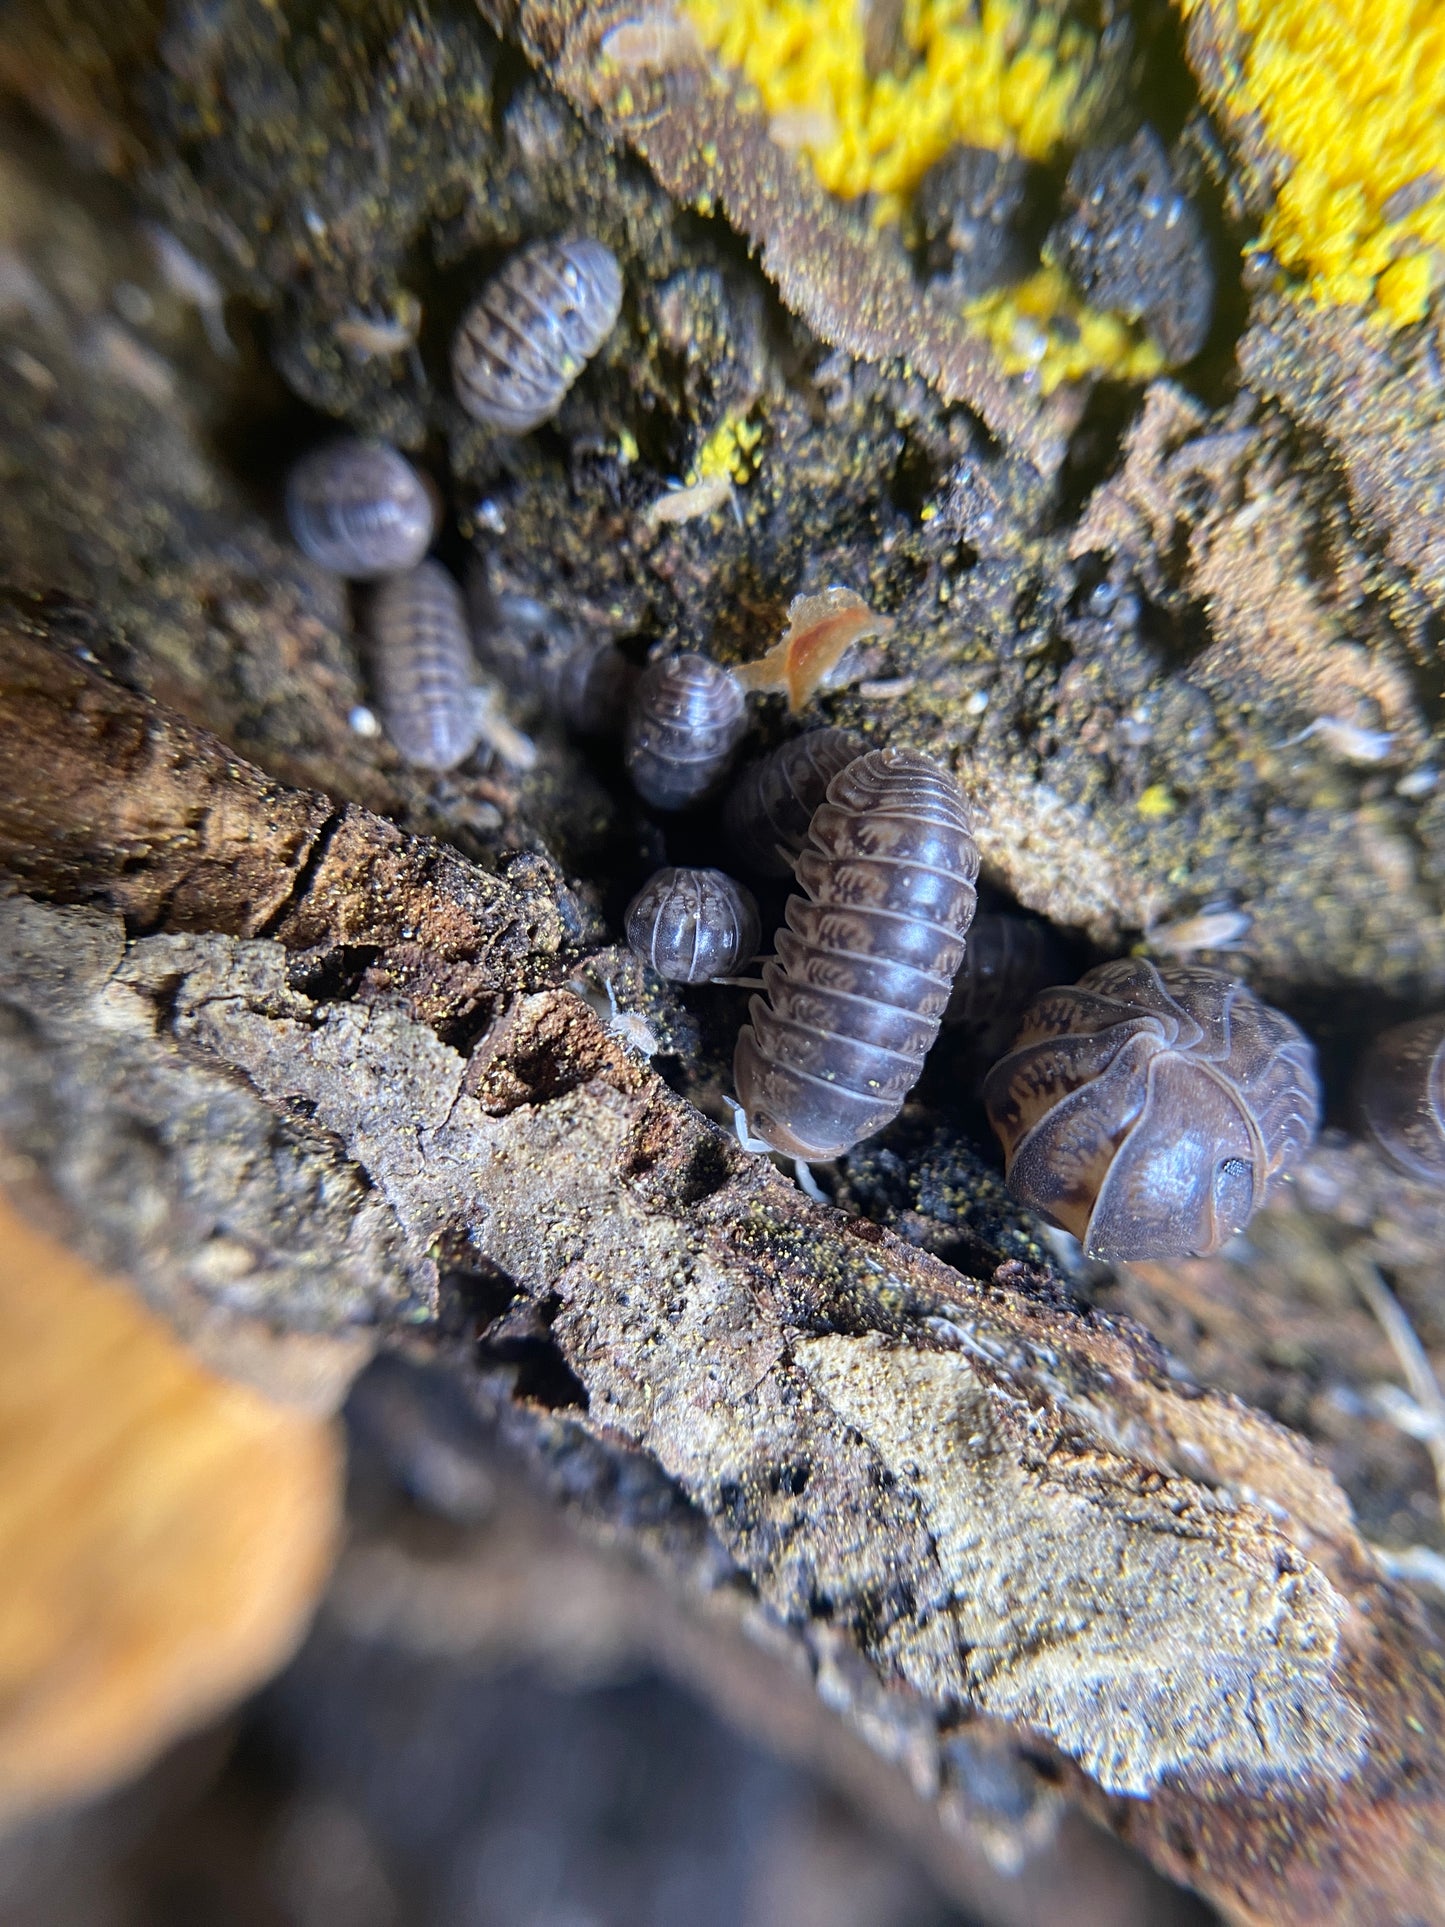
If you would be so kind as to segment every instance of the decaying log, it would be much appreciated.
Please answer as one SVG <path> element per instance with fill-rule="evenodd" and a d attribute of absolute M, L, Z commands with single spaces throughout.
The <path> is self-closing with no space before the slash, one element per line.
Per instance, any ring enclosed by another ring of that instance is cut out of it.
<path fill-rule="evenodd" d="M 385 1333 L 524 1332 L 556 1361 L 550 1405 L 580 1432 L 653 1462 L 706 1523 L 764 1607 L 806 1647 L 833 1703 L 888 1745 L 909 1733 L 915 1779 L 946 1791 L 945 1744 L 979 1714 L 1014 1723 L 1076 1796 L 1163 1869 L 1245 1921 L 1381 1922 L 1445 1909 L 1441 1650 L 1411 1597 L 1382 1577 L 1337 1486 L 1290 1434 L 1237 1402 L 1182 1381 L 1144 1332 L 1077 1307 L 1021 1263 L 972 1281 L 868 1222 L 815 1205 L 679 1098 L 570 991 L 566 900 L 536 858 L 495 876 L 374 816 L 272 783 L 212 738 L 97 671 L 76 649 L 75 621 L 31 603 L 10 608 L 0 640 L 0 864 L 22 888 L 0 901 L 3 1132 L 116 1243 L 154 1296 L 185 1287 L 311 1330 L 371 1321 Z M 150 1231 L 130 1216 L 140 1168 Z"/>

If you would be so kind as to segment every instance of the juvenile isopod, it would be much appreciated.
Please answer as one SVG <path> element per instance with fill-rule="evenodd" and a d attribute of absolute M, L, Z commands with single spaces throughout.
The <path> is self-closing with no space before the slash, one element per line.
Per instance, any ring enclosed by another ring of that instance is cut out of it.
<path fill-rule="evenodd" d="M 488 283 L 461 320 L 452 347 L 453 382 L 459 402 L 475 419 L 512 434 L 524 434 L 552 417 L 581 372 L 614 327 L 621 309 L 622 277 L 616 258 L 602 243 L 586 238 L 566 241 L 542 240 L 520 249 Z"/>
<path fill-rule="evenodd" d="M 1357 1083 L 1358 1108 L 1367 1134 L 1396 1166 L 1417 1180 L 1438 1185 L 1445 1183 L 1445 1012 L 1396 1025 L 1376 1038 L 1364 1056 Z"/>
<path fill-rule="evenodd" d="M 811 730 L 788 740 L 770 754 L 747 765 L 735 781 L 724 805 L 723 824 L 729 846 L 743 866 L 757 875 L 782 877 L 789 875 L 807 840 L 808 826 L 833 777 L 866 749 L 862 738 L 840 727 Z"/>
<path fill-rule="evenodd" d="M 667 980 L 692 984 L 730 976 L 757 952 L 761 927 L 756 901 L 747 889 L 719 870 L 703 868 L 666 868 L 656 872 L 631 903 L 625 916 L 628 946 Z"/>
<path fill-rule="evenodd" d="M 378 708 L 386 734 L 405 761 L 419 769 L 448 771 L 469 756 L 478 741 L 479 708 L 473 683 L 473 657 L 462 595 L 452 576 L 435 560 L 425 560 L 412 570 L 386 578 L 373 593 L 370 616 L 373 650 L 372 669 Z"/>
<path fill-rule="evenodd" d="M 1073 985 L 1048 990 L 1031 1006 L 1011 1050 L 990 1071 L 983 1090 L 989 1118 L 1005 1149 L 1008 1188 L 1018 1198 L 1079 1238 L 1088 1254 L 1108 1260 L 1164 1261 L 1212 1252 L 1244 1226 L 1313 1140 L 1321 1110 L 1313 1047 L 1294 1023 L 1227 974 L 1201 966 L 1130 958 L 1096 967 Z"/>
<path fill-rule="evenodd" d="M 425 481 L 397 450 L 383 442 L 350 437 L 327 442 L 301 458 L 293 467 L 286 488 L 286 517 L 297 544 L 312 560 L 335 573 L 355 580 L 370 580 L 412 568 L 424 557 L 436 532 L 436 503 Z"/>
<path fill-rule="evenodd" d="M 978 856 L 961 792 L 949 772 L 917 753 L 891 749 L 863 754 L 834 777 L 813 821 L 795 873 L 804 895 L 789 898 L 774 957 L 761 967 L 766 996 L 754 996 L 735 1050 L 734 1075 L 750 1141 L 804 1160 L 833 1158 L 884 1127 L 899 1111 L 936 1037 L 975 908 Z"/>
<path fill-rule="evenodd" d="M 638 680 L 628 712 L 623 758 L 635 788 L 646 802 L 659 809 L 680 810 L 705 798 L 722 781 L 746 726 L 746 696 L 732 673 L 700 655 L 683 653 L 650 664 Z"/>

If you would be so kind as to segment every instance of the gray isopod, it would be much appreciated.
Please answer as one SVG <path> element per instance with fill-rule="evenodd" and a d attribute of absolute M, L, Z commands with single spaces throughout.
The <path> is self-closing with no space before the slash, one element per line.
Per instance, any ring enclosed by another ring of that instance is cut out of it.
<path fill-rule="evenodd" d="M 622 302 L 622 276 L 616 259 L 602 243 L 586 239 L 537 241 L 513 254 L 464 314 L 452 344 L 453 386 L 462 405 L 475 419 L 512 434 L 523 434 L 554 416 L 569 389 L 615 325 Z"/>
<path fill-rule="evenodd" d="M 840 728 L 821 728 L 791 738 L 768 755 L 749 763 L 739 774 L 726 799 L 722 820 L 729 845 L 745 868 L 760 876 L 787 877 L 806 843 L 809 824 L 833 777 L 867 747 L 860 736 Z"/>
<path fill-rule="evenodd" d="M 633 691 L 639 679 L 639 670 L 608 638 L 581 639 L 556 666 L 552 682 L 554 705 L 564 725 L 580 737 L 616 737 L 622 732 Z"/>
<path fill-rule="evenodd" d="M 474 662 L 462 594 L 450 574 L 435 560 L 426 560 L 409 571 L 389 577 L 374 591 L 369 618 L 373 642 L 373 677 L 380 716 L 387 735 L 405 761 L 420 769 L 443 771 L 453 768 L 469 755 L 478 741 L 478 707 L 473 682 Z"/>
<path fill-rule="evenodd" d="M 789 898 L 774 957 L 761 967 L 765 996 L 754 995 L 735 1050 L 734 1075 L 750 1142 L 805 1160 L 836 1158 L 895 1117 L 935 1041 L 974 912 L 979 859 L 960 789 L 949 773 L 918 753 L 889 749 L 859 756 L 832 780 L 795 871 L 804 895 Z"/>
<path fill-rule="evenodd" d="M 666 868 L 656 872 L 631 903 L 625 916 L 628 946 L 665 978 L 680 983 L 698 983 L 729 976 L 757 952 L 761 927 L 757 905 L 749 890 L 719 870 L 704 868 Z"/>
<path fill-rule="evenodd" d="M 1008 1047 L 1026 1010 L 1040 992 L 1072 975 L 1064 948 L 1051 928 L 1039 919 L 1008 912 L 985 911 L 975 917 L 969 929 L 966 951 L 943 1015 L 943 1023 L 965 1034 L 978 1058 L 990 1063 Z"/>
<path fill-rule="evenodd" d="M 370 580 L 412 568 L 424 557 L 436 532 L 436 503 L 428 484 L 398 451 L 385 442 L 349 437 L 327 442 L 302 457 L 290 471 L 285 498 L 287 520 L 297 545 L 314 561 L 337 574 L 356 580 Z"/>
<path fill-rule="evenodd" d="M 628 712 L 623 758 L 634 786 L 645 801 L 659 809 L 678 810 L 705 799 L 722 781 L 746 726 L 746 698 L 733 673 L 702 656 L 684 652 L 651 664 L 640 676 Z"/>

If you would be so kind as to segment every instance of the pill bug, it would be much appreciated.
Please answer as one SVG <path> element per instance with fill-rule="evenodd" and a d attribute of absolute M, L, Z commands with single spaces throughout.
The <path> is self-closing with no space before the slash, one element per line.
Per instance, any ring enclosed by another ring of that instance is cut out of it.
<path fill-rule="evenodd" d="M 629 707 L 624 744 L 624 762 L 638 794 L 654 808 L 680 810 L 705 798 L 724 778 L 734 751 L 746 728 L 746 698 L 733 674 L 698 654 L 682 653 L 649 664 L 639 678 Z"/>
<path fill-rule="evenodd" d="M 1005 1150 L 1008 1186 L 1012 1194 L 1079 1238 L 1090 1256 L 1117 1260 L 1168 1260 L 1212 1252 L 1247 1223 L 1308 1146 L 1319 1124 L 1320 1093 L 1312 1045 L 1293 1022 L 1225 973 L 1197 965 L 1130 958 L 1093 968 L 1075 985 L 1047 990 L 1029 1009 L 1014 1045 L 984 1080 L 984 1105 Z"/>
<path fill-rule="evenodd" d="M 453 341 L 452 368 L 455 391 L 463 407 L 475 419 L 512 434 L 523 434 L 552 417 L 584 367 L 611 331 L 621 310 L 622 280 L 618 261 L 602 243 L 589 239 L 538 241 L 514 253 L 465 313 Z"/>
<path fill-rule="evenodd" d="M 746 888 L 719 870 L 706 868 L 667 868 L 657 871 L 630 904 L 625 918 L 628 946 L 664 978 L 681 983 L 699 983 L 730 975 L 757 952 L 761 927 L 756 901 Z"/>
<path fill-rule="evenodd" d="M 1391 1028 L 1374 1040 L 1362 1061 L 1356 1088 L 1361 1121 L 1368 1136 L 1400 1170 L 1419 1180 L 1439 1185 L 1445 1180 L 1445 1013 L 1436 1013 Z"/>
<path fill-rule="evenodd" d="M 373 677 L 379 713 L 388 737 L 405 761 L 421 769 L 441 771 L 453 768 L 471 752 L 478 741 L 478 706 L 473 685 L 473 659 L 462 595 L 455 581 L 439 563 L 428 559 L 407 572 L 388 577 L 373 593 L 369 623 L 373 640 Z"/>
<path fill-rule="evenodd" d="M 744 867 L 762 876 L 787 877 L 805 844 L 811 816 L 825 797 L 830 780 L 866 749 L 863 740 L 852 732 L 838 728 L 823 728 L 792 737 L 768 755 L 749 763 L 738 776 L 724 804 L 723 825 L 729 847 Z"/>
<path fill-rule="evenodd" d="M 437 528 L 436 500 L 427 483 L 397 450 L 383 442 L 347 437 L 326 443 L 303 456 L 290 471 L 285 494 L 286 517 L 296 543 L 313 561 L 341 576 L 367 581 L 414 567 L 425 556 Z"/>
<path fill-rule="evenodd" d="M 980 911 L 969 929 L 967 947 L 943 1016 L 943 1024 L 965 1036 L 981 1061 L 989 1062 L 1005 1048 L 1016 1033 L 1021 1017 L 1040 991 L 1070 975 L 1063 946 L 1046 922 L 1011 912 Z"/>
<path fill-rule="evenodd" d="M 734 1054 L 735 1083 L 751 1138 L 800 1159 L 831 1159 L 880 1129 L 899 1111 L 936 1037 L 975 907 L 978 858 L 962 796 L 950 774 L 920 754 L 891 749 L 861 755 L 833 778 L 813 820 L 795 872 L 804 895 L 789 898 L 774 957 L 761 967 L 766 996 L 754 996 Z"/>
<path fill-rule="evenodd" d="M 631 698 L 639 678 L 639 670 L 608 638 L 582 639 L 555 664 L 551 677 L 554 708 L 564 725 L 576 735 L 587 737 L 619 736 L 624 727 Z"/>

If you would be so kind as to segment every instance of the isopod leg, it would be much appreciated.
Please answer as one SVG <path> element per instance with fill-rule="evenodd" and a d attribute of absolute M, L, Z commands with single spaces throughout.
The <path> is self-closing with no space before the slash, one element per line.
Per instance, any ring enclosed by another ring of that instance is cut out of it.
<path fill-rule="evenodd" d="M 801 1159 L 794 1159 L 795 1180 L 798 1186 L 808 1198 L 817 1203 L 830 1204 L 832 1200 L 819 1184 L 807 1162 Z"/>
<path fill-rule="evenodd" d="M 745 1109 L 736 1099 L 725 1094 L 722 1101 L 729 1106 L 732 1113 L 735 1132 L 740 1146 L 746 1151 L 753 1153 L 771 1154 L 772 1148 L 766 1141 L 756 1137 L 749 1131 Z"/>

